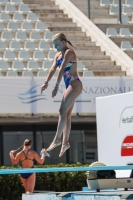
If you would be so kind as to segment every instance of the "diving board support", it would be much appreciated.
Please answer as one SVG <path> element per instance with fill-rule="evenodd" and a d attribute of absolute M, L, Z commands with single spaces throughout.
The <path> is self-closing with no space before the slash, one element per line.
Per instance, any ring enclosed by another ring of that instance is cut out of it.
<path fill-rule="evenodd" d="M 90 180 L 92 179 L 87 179 L 87 182 L 88 188 L 93 189 L 95 189 L 100 192 L 100 189 L 105 188 L 124 188 L 126 192 L 129 189 L 127 188 L 132 188 L 133 186 L 133 178 L 114 178 L 112 179 L 98 179 Z"/>

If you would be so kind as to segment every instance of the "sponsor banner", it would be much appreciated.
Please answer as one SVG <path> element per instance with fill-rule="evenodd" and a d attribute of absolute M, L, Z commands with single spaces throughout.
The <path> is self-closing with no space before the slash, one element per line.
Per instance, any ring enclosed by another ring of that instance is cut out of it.
<path fill-rule="evenodd" d="M 99 161 L 104 163 L 109 166 L 119 166 L 124 165 L 133 164 L 133 92 L 129 92 L 124 94 L 119 94 L 106 97 L 100 97 L 96 99 L 96 108 L 97 124 L 98 146 L 98 157 Z M 130 173 L 131 170 L 124 171 L 120 170 L 120 172 L 118 169 L 117 176 L 124 177 L 129 177 Z"/>
<path fill-rule="evenodd" d="M 0 80 L 0 92 L 1 96 L 0 101 L 0 112 L 4 114 L 9 113 L 15 114 L 24 113 L 58 113 L 59 109 L 62 99 L 65 88 L 63 80 L 60 85 L 58 93 L 56 97 L 52 98 L 52 90 L 57 79 L 53 78 L 50 82 L 48 88 L 40 95 L 40 88 L 43 83 L 45 79 L 41 77 L 21 77 L 17 78 L 9 77 L 2 77 Z M 107 77 L 104 78 L 100 77 L 91 77 L 89 78 L 81 78 L 83 85 L 83 90 L 81 95 L 77 98 L 73 109 L 73 113 L 96 113 L 96 108 L 95 101 L 96 97 L 106 96 L 123 93 L 133 91 L 133 78 Z M 122 115 L 123 124 L 127 123 L 132 120 L 132 115 L 130 115 L 130 119 L 125 119 Z"/>

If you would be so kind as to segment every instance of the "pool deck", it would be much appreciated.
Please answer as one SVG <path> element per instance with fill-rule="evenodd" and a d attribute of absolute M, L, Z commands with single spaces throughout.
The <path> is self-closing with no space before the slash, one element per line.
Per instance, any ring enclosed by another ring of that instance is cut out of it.
<path fill-rule="evenodd" d="M 130 190 L 126 191 L 124 189 L 110 190 L 109 190 L 105 189 L 107 190 L 102 190 L 99 192 L 94 191 L 96 190 L 81 191 L 63 192 L 45 191 L 36 191 L 32 194 L 26 195 L 28 194 L 22 194 L 22 200 L 133 200 L 133 189 L 128 189 Z"/>

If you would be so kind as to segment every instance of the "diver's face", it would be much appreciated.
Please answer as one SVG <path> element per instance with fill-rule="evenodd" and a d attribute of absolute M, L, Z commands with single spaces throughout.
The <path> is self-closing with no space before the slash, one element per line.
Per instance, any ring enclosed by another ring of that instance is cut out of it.
<path fill-rule="evenodd" d="M 62 41 L 59 39 L 55 39 L 53 42 L 54 47 L 58 50 L 56 51 L 62 51 L 64 48 L 64 41 Z"/>

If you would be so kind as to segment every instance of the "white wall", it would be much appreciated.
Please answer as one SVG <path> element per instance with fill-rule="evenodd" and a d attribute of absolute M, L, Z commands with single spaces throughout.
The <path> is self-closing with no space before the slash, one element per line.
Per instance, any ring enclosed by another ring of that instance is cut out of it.
<path fill-rule="evenodd" d="M 104 163 L 109 166 L 122 165 L 127 165 L 133 163 L 133 92 L 128 92 L 130 93 L 121 94 L 110 96 L 104 97 L 100 97 L 96 99 L 96 108 L 97 126 L 98 148 L 98 157 L 99 161 Z M 130 172 L 131 171 L 119 171 L 118 173 L 117 171 L 117 176 L 129 176 Z"/>

